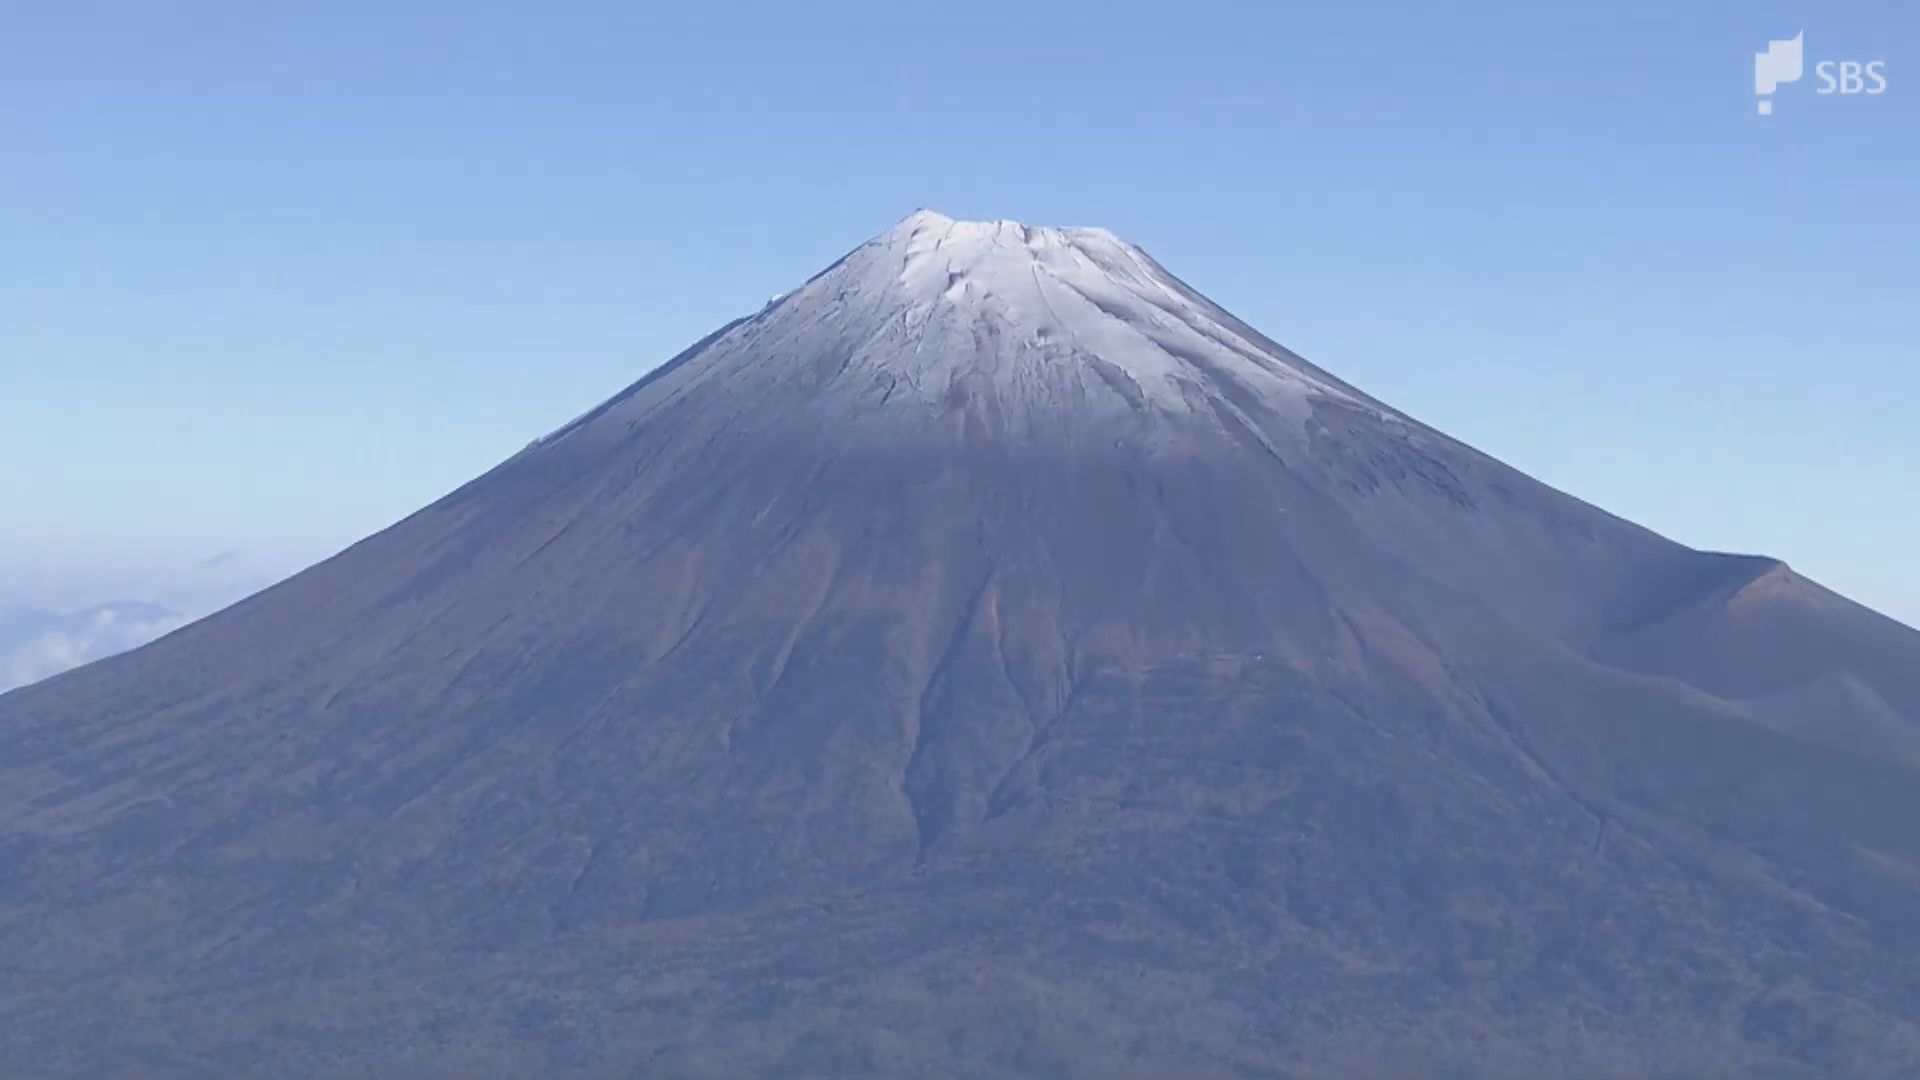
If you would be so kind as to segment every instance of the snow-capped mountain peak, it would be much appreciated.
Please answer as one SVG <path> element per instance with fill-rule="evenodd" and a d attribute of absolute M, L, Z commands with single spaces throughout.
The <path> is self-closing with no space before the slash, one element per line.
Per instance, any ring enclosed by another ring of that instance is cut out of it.
<path fill-rule="evenodd" d="M 1379 412 L 1377 404 L 1246 326 L 1166 271 L 1145 252 L 1103 228 L 1030 226 L 1013 220 L 964 221 L 921 209 L 857 248 L 818 275 L 643 381 L 692 386 L 709 380 L 780 385 L 784 391 L 742 396 L 795 410 L 804 396 L 807 411 L 852 424 L 874 422 L 915 427 L 957 411 L 997 417 L 1002 427 L 1040 432 L 1082 421 L 1139 428 L 1238 425 L 1233 416 L 1252 401 L 1292 419 L 1298 438 L 1317 398 Z M 622 431 L 644 418 L 618 401 L 603 414 Z M 648 415 L 677 399 L 652 395 Z"/>

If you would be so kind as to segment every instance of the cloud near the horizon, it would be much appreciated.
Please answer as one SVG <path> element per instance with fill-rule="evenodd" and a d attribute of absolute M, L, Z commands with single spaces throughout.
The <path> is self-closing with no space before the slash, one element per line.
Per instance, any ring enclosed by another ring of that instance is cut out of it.
<path fill-rule="evenodd" d="M 82 664 L 134 648 L 182 626 L 188 620 L 178 613 L 152 604 L 111 604 L 65 615 L 29 609 L 0 611 L 0 692 L 31 684 Z"/>

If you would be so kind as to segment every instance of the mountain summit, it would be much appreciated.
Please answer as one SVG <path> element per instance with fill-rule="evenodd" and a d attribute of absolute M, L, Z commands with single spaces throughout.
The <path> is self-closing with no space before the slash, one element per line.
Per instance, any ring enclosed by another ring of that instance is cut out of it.
<path fill-rule="evenodd" d="M 286 582 L 145 648 L 0 697 L 0 1059 L 21 1075 L 732 1076 L 1895 1075 L 1920 1067 L 1920 635 L 1820 588 L 1773 559 L 1695 552 L 1548 488 L 1372 399 L 1250 329 L 1110 232 L 956 221 L 923 210 L 432 506 Z"/>

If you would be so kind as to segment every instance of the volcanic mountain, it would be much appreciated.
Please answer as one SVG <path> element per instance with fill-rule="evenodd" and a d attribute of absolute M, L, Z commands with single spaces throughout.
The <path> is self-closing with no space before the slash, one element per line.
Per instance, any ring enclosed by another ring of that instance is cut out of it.
<path fill-rule="evenodd" d="M 1773 559 L 1696 552 L 1546 487 L 1371 398 L 1250 329 L 1110 232 L 954 221 L 922 211 L 444 499 L 296 577 L 144 648 L 0 697 L 0 1056 L 8 1076 L 787 1076 L 1920 1075 L 1920 634 L 1830 593 Z"/>

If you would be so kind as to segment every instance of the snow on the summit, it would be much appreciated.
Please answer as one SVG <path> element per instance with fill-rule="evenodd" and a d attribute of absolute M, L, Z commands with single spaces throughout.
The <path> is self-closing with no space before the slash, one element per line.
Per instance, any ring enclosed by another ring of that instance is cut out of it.
<path fill-rule="evenodd" d="M 837 417 L 868 415 L 882 403 L 887 415 L 948 415 L 962 402 L 977 415 L 1030 430 L 1103 417 L 1132 417 L 1151 426 L 1181 416 L 1258 431 L 1273 429 L 1248 417 L 1250 407 L 1300 432 L 1318 397 L 1374 408 L 1292 355 L 1253 334 L 1131 245 L 1104 229 L 1033 227 L 1013 221 L 960 221 L 923 209 L 706 344 L 702 351 L 653 380 L 650 392 L 619 401 L 602 414 L 623 428 L 680 399 L 692 386 L 713 382 L 739 410 L 753 409 L 751 385 L 787 387 L 761 401 Z"/>
<path fill-rule="evenodd" d="M 1030 227 L 1013 221 L 959 221 L 923 209 L 880 236 L 807 288 L 823 297 L 886 297 L 926 334 L 966 329 L 980 342 L 980 328 L 1004 322 L 1026 348 L 1000 358 L 999 379 L 1017 379 L 1023 362 L 1019 352 L 1040 353 L 1024 363 L 1099 360 L 1131 380 L 1143 401 L 1170 411 L 1186 411 L 1190 399 L 1182 383 L 1206 386 L 1227 378 L 1263 398 L 1300 398 L 1310 393 L 1346 399 L 1349 394 L 1229 329 L 1215 317 L 1213 306 L 1159 268 L 1147 255 L 1103 228 Z"/>

